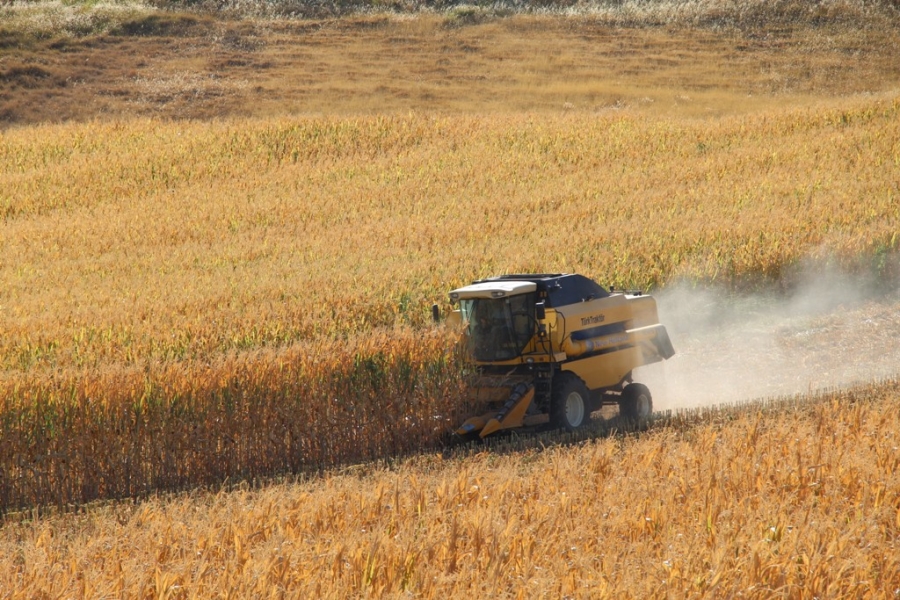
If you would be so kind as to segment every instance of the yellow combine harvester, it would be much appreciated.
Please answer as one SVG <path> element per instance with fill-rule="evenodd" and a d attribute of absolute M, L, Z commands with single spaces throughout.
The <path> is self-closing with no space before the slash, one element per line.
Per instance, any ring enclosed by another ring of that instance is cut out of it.
<path fill-rule="evenodd" d="M 589 421 L 591 413 L 605 405 L 617 404 L 623 417 L 637 421 L 652 414 L 652 398 L 646 386 L 632 381 L 633 368 L 670 358 L 675 353 L 665 328 L 659 323 L 655 300 L 646 294 L 609 292 L 585 276 L 574 274 L 520 274 L 484 279 L 450 292 L 450 302 L 460 304 L 449 319 L 464 330 L 464 342 L 480 373 L 474 387 L 478 402 L 486 408 L 483 414 L 469 418 L 457 431 L 458 435 L 483 437 L 504 429 L 545 424 L 572 430 Z"/>

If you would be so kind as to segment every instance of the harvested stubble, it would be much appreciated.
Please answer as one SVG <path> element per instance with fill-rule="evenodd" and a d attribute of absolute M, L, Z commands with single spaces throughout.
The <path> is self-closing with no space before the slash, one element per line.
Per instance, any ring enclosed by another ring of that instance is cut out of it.
<path fill-rule="evenodd" d="M 785 281 L 798 261 L 811 257 L 895 276 L 900 218 L 897 209 L 900 175 L 900 100 L 890 98 L 849 100 L 812 108 L 705 121 L 643 119 L 632 115 L 332 117 L 210 123 L 142 121 L 31 127 L 3 132 L 0 143 L 0 239 L 3 243 L 0 283 L 0 422 L 4 428 L 0 466 L 3 506 L 60 505 L 270 474 L 387 454 L 436 441 L 441 419 L 460 413 L 460 366 L 447 355 L 451 336 L 427 331 L 427 306 L 454 285 L 497 272 L 543 270 L 577 271 L 617 286 L 655 286 L 677 277 L 728 282 L 735 287 L 751 280 Z M 347 404 L 340 423 L 329 421 L 335 401 Z M 378 390 L 369 370 L 384 374 L 388 388 Z"/>
<path fill-rule="evenodd" d="M 9 598 L 56 596 L 194 597 L 219 595 L 336 598 L 376 597 L 463 598 L 480 597 L 527 598 L 724 598 L 891 598 L 900 587 L 900 383 L 891 381 L 799 401 L 794 411 L 750 406 L 711 415 L 639 435 L 606 438 L 571 447 L 502 455 L 489 452 L 447 462 L 424 455 L 393 469 L 330 476 L 299 484 L 273 485 L 257 491 L 205 494 L 90 509 L 84 514 L 6 525 L 0 532 L 0 588 L 13 591 Z"/>

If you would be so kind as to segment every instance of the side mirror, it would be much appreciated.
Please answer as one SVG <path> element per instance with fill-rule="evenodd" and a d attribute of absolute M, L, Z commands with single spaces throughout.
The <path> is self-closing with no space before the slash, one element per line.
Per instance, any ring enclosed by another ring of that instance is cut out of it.
<path fill-rule="evenodd" d="M 545 305 L 544 301 L 538 301 L 535 306 L 536 312 L 536 316 L 537 320 L 542 320 L 546 318 L 546 314 Z"/>
<path fill-rule="evenodd" d="M 432 318 L 435 323 L 441 322 L 440 321 L 440 312 L 439 307 L 437 304 L 433 304 L 432 307 Z"/>

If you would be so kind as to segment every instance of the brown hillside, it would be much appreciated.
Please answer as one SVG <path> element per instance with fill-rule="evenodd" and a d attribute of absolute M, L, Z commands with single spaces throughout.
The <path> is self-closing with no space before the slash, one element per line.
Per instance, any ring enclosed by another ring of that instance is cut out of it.
<path fill-rule="evenodd" d="M 900 79 L 900 20 L 889 10 L 846 8 L 847 13 L 802 13 L 775 24 L 766 20 L 732 23 L 712 13 L 662 26 L 653 14 L 625 19 L 622 15 L 536 16 L 454 12 L 436 14 L 360 16 L 325 20 L 293 20 L 162 12 L 148 8 L 116 15 L 57 14 L 38 4 L 0 8 L 7 25 L 0 25 L 0 123 L 4 125 L 143 116 L 202 119 L 228 117 L 411 112 L 609 111 L 626 108 L 655 113 L 704 116 L 808 102 L 810 98 L 872 93 L 895 89 Z M 86 31 L 74 27 L 87 19 Z"/>

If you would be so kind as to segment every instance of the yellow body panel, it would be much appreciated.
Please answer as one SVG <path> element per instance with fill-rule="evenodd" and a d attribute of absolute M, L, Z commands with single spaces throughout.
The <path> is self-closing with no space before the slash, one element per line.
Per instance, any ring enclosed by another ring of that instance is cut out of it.
<path fill-rule="evenodd" d="M 557 307 L 556 312 L 562 317 L 565 330 L 564 335 L 568 335 L 579 330 L 631 320 L 633 312 L 632 305 L 623 294 L 614 294 L 605 298 L 580 303 Z"/>
<path fill-rule="evenodd" d="M 608 297 L 604 298 L 557 308 L 555 318 L 561 335 L 565 338 L 576 332 L 595 327 L 623 323 L 624 329 L 634 329 L 659 323 L 655 299 L 649 296 L 627 296 L 623 294 L 613 294 Z"/>
<path fill-rule="evenodd" d="M 617 384 L 636 366 L 644 364 L 642 354 L 639 348 L 631 347 L 617 351 L 572 361 L 565 363 L 561 366 L 561 370 L 572 372 L 580 377 L 589 389 L 595 389 L 613 386 Z"/>

